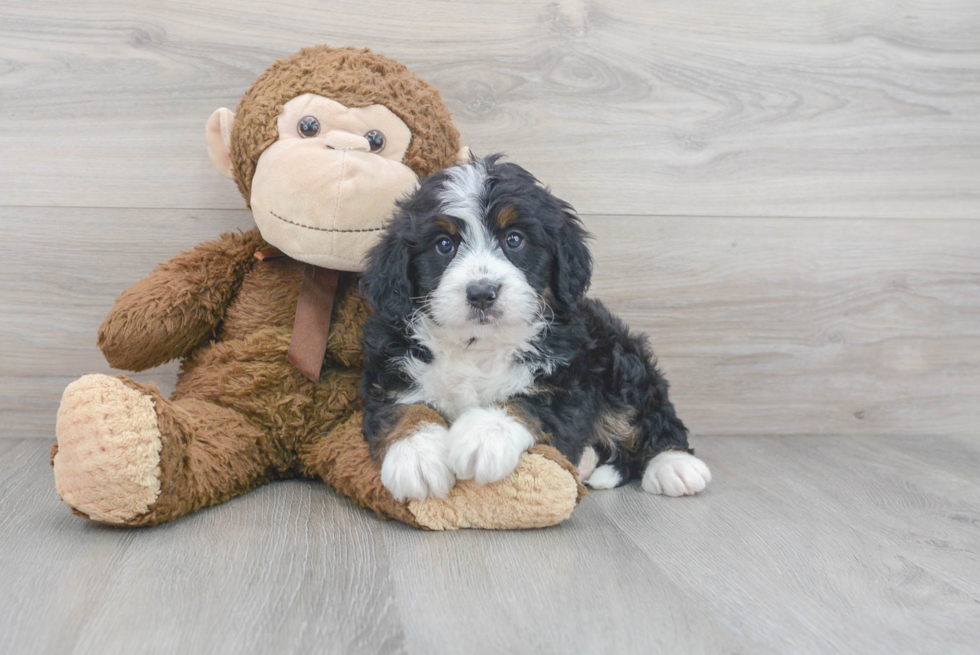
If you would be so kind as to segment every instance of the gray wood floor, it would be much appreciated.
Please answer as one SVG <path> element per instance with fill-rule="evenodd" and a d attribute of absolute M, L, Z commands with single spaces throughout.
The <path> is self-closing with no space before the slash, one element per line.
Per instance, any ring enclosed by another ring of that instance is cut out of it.
<path fill-rule="evenodd" d="M 379 521 L 315 482 L 277 482 L 226 504 L 159 528 L 130 531 L 101 527 L 72 516 L 53 491 L 45 444 L 37 440 L 0 440 L 0 653 L 452 653 L 980 653 L 980 441 L 974 439 L 729 437 L 701 439 L 699 452 L 712 466 L 716 481 L 701 498 L 668 499 L 646 495 L 635 485 L 589 495 L 567 523 L 552 529 L 524 532 L 426 533 Z"/>

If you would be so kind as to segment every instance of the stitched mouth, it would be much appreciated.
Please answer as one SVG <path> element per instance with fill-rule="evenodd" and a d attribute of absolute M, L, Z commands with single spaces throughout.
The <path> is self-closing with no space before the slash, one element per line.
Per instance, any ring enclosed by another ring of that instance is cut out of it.
<path fill-rule="evenodd" d="M 323 228 L 304 224 L 289 220 L 269 210 L 269 214 L 281 221 L 288 224 L 307 229 L 316 231 L 332 233 L 362 233 L 384 231 L 384 227 L 358 229 L 349 229 Z"/>

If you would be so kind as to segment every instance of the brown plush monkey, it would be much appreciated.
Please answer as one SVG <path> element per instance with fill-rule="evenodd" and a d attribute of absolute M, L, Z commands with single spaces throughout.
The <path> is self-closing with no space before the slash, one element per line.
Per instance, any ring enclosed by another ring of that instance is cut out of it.
<path fill-rule="evenodd" d="M 207 123 L 210 158 L 220 171 L 236 181 L 259 227 L 243 234 L 228 234 L 172 258 L 121 295 L 99 331 L 99 344 L 111 366 L 139 371 L 179 357 L 183 365 L 173 398 L 124 376 L 86 375 L 65 388 L 52 458 L 58 493 L 77 514 L 99 522 L 129 526 L 154 525 L 224 501 L 277 478 L 316 477 L 383 517 L 430 529 L 539 527 L 565 520 L 583 492 L 573 467 L 553 449 L 542 447 L 526 455 L 512 476 L 492 486 L 458 483 L 448 498 L 398 503 L 384 487 L 362 435 L 359 397 L 360 328 L 366 308 L 356 286 L 363 253 L 374 243 L 397 198 L 414 187 L 418 178 L 450 165 L 460 151 L 458 134 L 437 91 L 399 63 L 365 50 L 308 48 L 269 67 L 245 94 L 235 113 L 219 108 Z"/>

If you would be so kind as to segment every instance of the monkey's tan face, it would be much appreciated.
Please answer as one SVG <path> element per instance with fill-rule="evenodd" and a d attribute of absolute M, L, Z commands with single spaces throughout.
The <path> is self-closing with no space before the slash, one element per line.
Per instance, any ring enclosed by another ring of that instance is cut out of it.
<path fill-rule="evenodd" d="M 419 182 L 415 173 L 401 162 L 411 140 L 411 131 L 392 111 L 380 105 L 352 109 L 320 95 L 306 94 L 287 101 L 278 119 L 278 140 L 266 149 L 259 158 L 252 183 L 250 202 L 255 220 L 264 238 L 290 256 L 301 261 L 339 270 L 360 271 L 365 253 L 381 235 L 383 226 L 393 213 L 395 201 L 412 191 Z"/>

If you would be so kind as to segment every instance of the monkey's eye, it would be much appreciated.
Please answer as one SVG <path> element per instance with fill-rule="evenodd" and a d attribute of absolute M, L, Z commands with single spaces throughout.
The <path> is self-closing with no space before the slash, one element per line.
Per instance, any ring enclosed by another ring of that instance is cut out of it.
<path fill-rule="evenodd" d="M 379 152 L 384 148 L 385 142 L 385 137 L 379 130 L 369 130 L 363 137 L 368 140 L 371 152 Z"/>
<path fill-rule="evenodd" d="M 300 135 L 307 138 L 317 136 L 320 131 L 320 125 L 318 120 L 312 116 L 304 116 L 298 123 L 297 129 Z"/>
<path fill-rule="evenodd" d="M 444 255 L 449 255 L 455 250 L 455 246 L 451 239 L 445 236 L 441 236 L 436 242 L 436 249 L 439 254 Z"/>
<path fill-rule="evenodd" d="M 508 248 L 512 250 L 519 250 L 524 246 L 525 240 L 523 235 L 519 232 L 515 231 L 511 231 L 506 236 L 505 243 Z"/>

